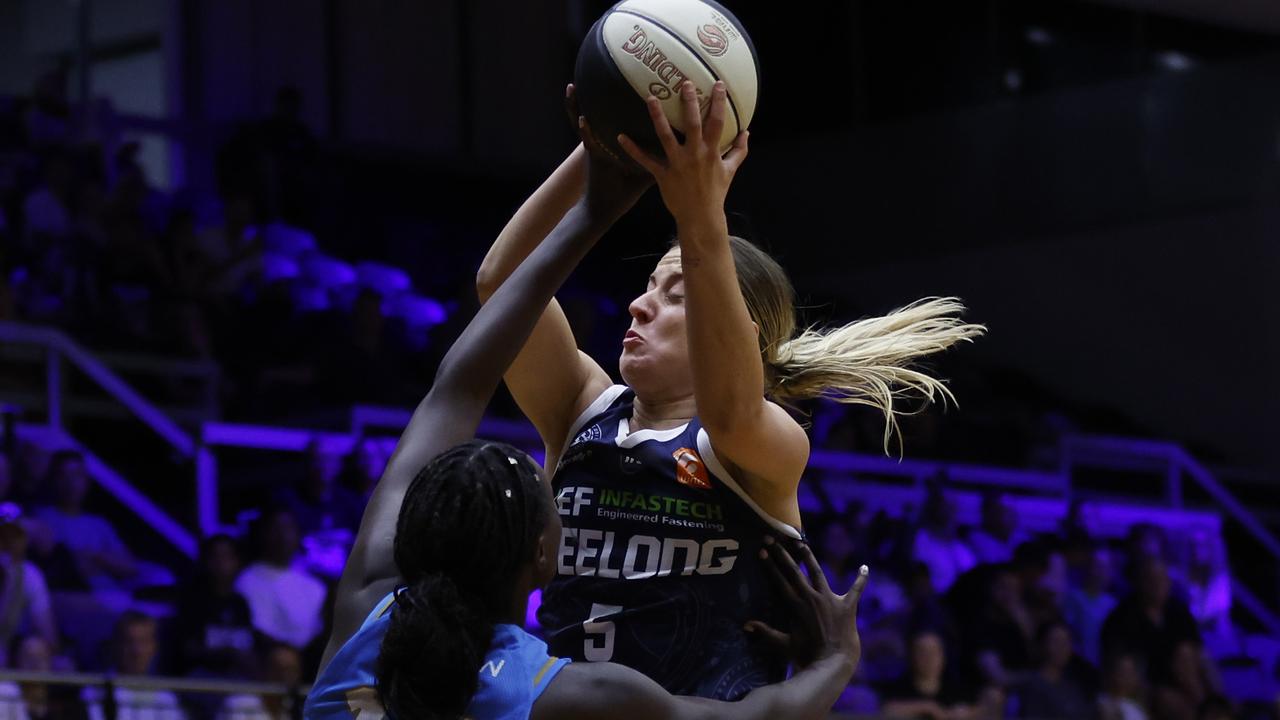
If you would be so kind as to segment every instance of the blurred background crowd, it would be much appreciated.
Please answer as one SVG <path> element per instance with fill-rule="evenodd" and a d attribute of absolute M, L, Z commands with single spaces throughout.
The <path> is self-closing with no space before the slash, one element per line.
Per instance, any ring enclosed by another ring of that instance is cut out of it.
<path fill-rule="evenodd" d="M 956 3 L 935 32 L 882 3 L 838 4 L 828 21 L 853 29 L 830 49 L 797 42 L 804 22 L 729 2 L 757 37 L 765 83 L 754 153 L 730 202 L 734 230 L 773 248 L 798 282 L 807 320 L 849 319 L 934 293 L 973 297 L 974 320 L 990 324 L 993 343 L 940 361 L 963 407 L 904 418 L 904 456 L 941 463 L 893 508 L 853 490 L 833 501 L 829 489 L 876 479 L 822 468 L 807 477 L 806 532 L 838 591 L 848 587 L 861 563 L 874 569 L 859 615 L 864 661 L 836 711 L 896 718 L 1278 718 L 1280 639 L 1258 615 L 1240 613 L 1241 580 L 1274 612 L 1280 592 L 1276 558 L 1232 515 L 1211 530 L 1140 518 L 1104 534 L 1089 521 L 1089 504 L 1165 507 L 1164 478 L 1121 468 L 1076 475 L 1052 529 L 1020 517 L 1017 490 L 969 485 L 946 468 L 1007 467 L 1053 472 L 1064 465 L 1064 439 L 1080 434 L 1139 436 L 1180 443 L 1208 462 L 1267 534 L 1276 532 L 1274 433 L 1280 388 L 1263 370 L 1280 354 L 1267 287 L 1280 225 L 1280 104 L 1270 90 L 1280 70 L 1280 17 L 1227 3 L 1212 13 L 1189 1 L 1172 17 L 1105 3 L 1056 1 L 1034 11 L 1003 3 Z M 580 33 L 607 3 L 533 3 L 498 21 L 468 3 L 412 11 L 327 0 L 315 13 L 307 3 L 87 3 L 51 10 L 37 1 L 0 0 L 0 323 L 62 331 L 185 428 L 215 422 L 298 427 L 315 436 L 286 454 L 248 447 L 219 450 L 217 527 L 202 526 L 194 558 L 171 547 L 97 467 L 100 460 L 188 526 L 196 466 L 115 408 L 90 374 L 66 369 L 57 380 L 72 444 L 42 441 L 21 428 L 51 419 L 49 366 L 5 336 L 0 379 L 0 663 L 7 669 L 259 681 L 300 688 L 314 676 L 342 561 L 398 428 L 358 434 L 339 452 L 322 437 L 347 431 L 352 406 L 411 407 L 429 386 L 437 362 L 475 309 L 474 273 L 489 242 L 518 202 L 573 144 L 557 104 Z M 617 353 L 629 300 L 672 230 L 651 196 L 592 255 L 561 296 L 582 348 L 602 359 Z M 0 682 L 0 717 L 275 718 L 291 713 L 288 697 Z M 877 454 L 883 430 L 876 414 L 821 402 L 802 407 L 818 451 Z M 545 54 L 487 56 L 488 21 L 547 31 Z M 838 96 L 820 117 L 792 117 L 790 92 L 812 107 L 823 93 Z M 1176 506 L 1220 514 L 1219 495 L 1191 490 Z M 528 56 L 528 87 L 501 80 Z M 497 398 L 493 419 L 520 420 L 509 398 Z M 433 27 L 447 47 L 417 47 Z M 382 32 L 385 48 L 355 38 Z"/>

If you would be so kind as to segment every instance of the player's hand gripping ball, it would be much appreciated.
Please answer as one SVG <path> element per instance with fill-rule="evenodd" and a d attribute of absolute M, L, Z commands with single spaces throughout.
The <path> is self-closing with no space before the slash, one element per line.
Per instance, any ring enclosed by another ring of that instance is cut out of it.
<path fill-rule="evenodd" d="M 623 165 L 631 162 L 616 142 L 618 134 L 625 134 L 650 154 L 661 157 L 663 153 L 644 102 L 649 94 L 657 98 L 673 129 L 682 133 L 686 125 L 679 89 L 686 80 L 693 83 L 702 117 L 706 118 L 715 81 L 723 81 L 729 103 L 718 147 L 723 155 L 741 131 L 747 129 L 755 110 L 759 89 L 759 70 L 755 49 L 742 25 L 732 13 L 712 0 L 623 0 L 604 14 L 590 29 L 580 48 L 575 69 L 576 104 L 605 152 Z"/>

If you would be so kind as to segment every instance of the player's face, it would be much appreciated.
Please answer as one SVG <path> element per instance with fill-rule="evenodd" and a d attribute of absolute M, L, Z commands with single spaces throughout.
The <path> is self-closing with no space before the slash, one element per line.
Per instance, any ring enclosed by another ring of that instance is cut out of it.
<path fill-rule="evenodd" d="M 649 279 L 645 292 L 628 306 L 632 319 L 631 327 L 623 341 L 620 369 L 624 381 L 640 395 L 658 401 L 678 398 L 692 393 L 692 382 L 685 325 L 684 284 L 678 248 L 672 248 L 658 263 Z"/>

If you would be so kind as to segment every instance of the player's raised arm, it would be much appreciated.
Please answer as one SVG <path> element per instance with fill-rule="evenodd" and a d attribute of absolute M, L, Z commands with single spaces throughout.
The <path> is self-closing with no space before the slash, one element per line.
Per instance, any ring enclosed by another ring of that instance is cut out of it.
<path fill-rule="evenodd" d="M 851 590 L 842 597 L 831 592 L 824 574 L 808 547 L 802 544 L 797 551 L 809 572 L 809 579 L 803 575 L 788 551 L 777 543 L 767 546 L 784 596 L 793 607 L 793 629 L 788 635 L 759 623 L 751 623 L 752 630 L 786 647 L 798 669 L 787 681 L 758 688 L 735 703 L 672 695 L 641 673 L 613 663 L 575 663 L 564 668 L 534 705 L 531 719 L 573 718 L 577 720 L 771 720 L 775 718 L 824 718 L 851 677 L 860 659 L 860 642 L 856 629 L 857 603 L 868 578 L 865 565 Z"/>
<path fill-rule="evenodd" d="M 698 100 L 691 82 L 679 89 L 685 106 L 685 140 L 678 140 L 656 97 L 648 97 L 646 105 L 666 158 L 653 157 L 624 137 L 623 148 L 655 177 L 665 203 L 677 225 L 690 363 L 698 415 L 718 453 L 740 470 L 751 497 L 774 516 L 798 526 L 800 520 L 794 498 L 809 452 L 809 442 L 802 428 L 787 412 L 764 397 L 765 379 L 759 328 L 748 310 L 735 265 L 723 204 L 731 183 L 747 154 L 747 132 L 740 133 L 730 150 L 722 158 L 717 147 L 725 124 L 727 97 L 724 82 L 715 83 L 706 120 L 700 120 Z"/>
<path fill-rule="evenodd" d="M 442 361 L 431 390 L 417 407 L 368 505 L 356 541 L 339 585 L 334 627 L 325 661 L 347 640 L 376 602 L 391 590 L 399 579 L 392 555 L 396 523 L 405 491 L 417 472 L 442 451 L 472 438 L 499 381 L 534 326 L 545 305 L 588 250 L 645 189 L 648 183 L 613 178 L 608 168 L 592 165 L 585 195 L 566 212 L 547 238 L 521 265 L 474 317 Z"/>
<path fill-rule="evenodd" d="M 579 350 L 568 320 L 558 302 L 553 297 L 546 305 L 536 325 L 503 377 L 516 403 L 533 424 L 546 445 L 548 467 L 554 467 L 571 423 L 589 403 L 613 381 L 595 360 Z M 489 249 L 477 274 L 476 285 L 480 302 L 487 302 L 513 271 L 547 235 L 563 215 L 584 194 L 588 165 L 597 154 L 589 129 L 578 115 L 571 84 L 568 88 L 567 104 L 570 116 L 581 128 L 584 140 L 517 210 Z"/>

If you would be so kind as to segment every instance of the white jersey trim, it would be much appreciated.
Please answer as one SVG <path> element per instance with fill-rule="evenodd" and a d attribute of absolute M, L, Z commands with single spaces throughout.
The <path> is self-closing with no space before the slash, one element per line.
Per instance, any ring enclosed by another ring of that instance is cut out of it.
<path fill-rule="evenodd" d="M 612 385 L 604 390 L 577 418 L 571 426 L 564 442 L 561 452 L 568 449 L 577 435 L 590 420 L 603 412 L 628 388 L 624 385 Z"/>
<path fill-rule="evenodd" d="M 798 529 L 777 519 L 766 512 L 745 492 L 718 459 L 712 447 L 709 436 L 704 427 L 699 429 L 697 436 L 698 451 L 710 471 L 727 487 L 738 496 L 762 519 L 775 530 L 793 539 L 800 540 L 804 538 Z"/>
<path fill-rule="evenodd" d="M 654 440 L 664 442 L 674 439 L 687 430 L 688 423 L 667 430 L 645 429 L 630 433 L 629 418 L 620 418 L 618 430 L 615 440 L 616 446 L 624 448 L 632 448 L 643 441 Z"/>

